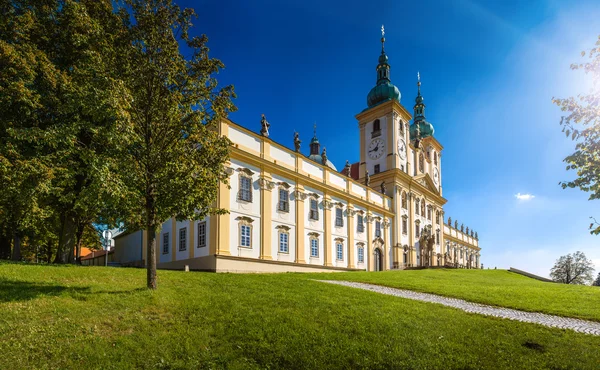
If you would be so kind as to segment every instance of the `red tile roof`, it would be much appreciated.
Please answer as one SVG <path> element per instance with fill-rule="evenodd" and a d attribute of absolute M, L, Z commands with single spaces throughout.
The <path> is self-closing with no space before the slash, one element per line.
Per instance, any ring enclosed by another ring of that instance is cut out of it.
<path fill-rule="evenodd" d="M 350 177 L 355 180 L 358 180 L 359 178 L 359 162 L 355 162 L 357 163 L 352 164 L 350 168 Z M 348 176 L 346 168 L 344 167 L 345 168 L 341 170 L 340 173 L 346 176 Z"/>

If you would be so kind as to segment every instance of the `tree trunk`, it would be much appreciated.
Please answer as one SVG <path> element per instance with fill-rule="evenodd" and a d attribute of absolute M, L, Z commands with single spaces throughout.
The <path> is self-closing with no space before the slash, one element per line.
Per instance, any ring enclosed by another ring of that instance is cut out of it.
<path fill-rule="evenodd" d="M 147 225 L 146 229 L 148 234 L 147 251 L 147 289 L 157 289 L 156 255 L 156 228 L 157 230 L 153 191 L 152 187 L 148 187 L 146 202 L 146 213 L 147 217 L 146 224 Z"/>
<path fill-rule="evenodd" d="M 20 261 L 21 259 L 21 240 L 20 236 L 16 232 L 14 235 L 13 243 L 13 247 L 12 260 L 15 261 Z"/>
<path fill-rule="evenodd" d="M 75 247 L 76 251 L 75 263 L 80 264 L 81 264 L 81 248 L 83 233 L 85 228 L 85 224 L 80 223 L 77 225 L 76 238 L 76 243 Z"/>
<path fill-rule="evenodd" d="M 70 216 L 66 215 L 61 218 L 61 232 L 59 238 L 59 242 L 56 257 L 53 263 L 67 263 L 73 260 L 73 250 L 75 242 L 75 226 L 73 220 Z"/>
<path fill-rule="evenodd" d="M 47 262 L 49 265 L 52 261 L 52 243 L 49 241 L 46 246 L 47 248 L 46 252 L 47 256 Z"/>
<path fill-rule="evenodd" d="M 3 233 L 1 231 L 0 234 L 0 259 L 10 259 L 11 257 L 11 238 Z"/>

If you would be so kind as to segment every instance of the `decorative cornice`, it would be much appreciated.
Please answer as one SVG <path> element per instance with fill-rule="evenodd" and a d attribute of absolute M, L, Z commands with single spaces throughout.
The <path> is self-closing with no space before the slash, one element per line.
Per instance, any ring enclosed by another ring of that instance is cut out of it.
<path fill-rule="evenodd" d="M 331 210 L 333 208 L 334 204 L 334 202 L 330 199 L 324 199 L 323 202 L 323 207 L 329 210 Z"/>
<path fill-rule="evenodd" d="M 275 227 L 275 229 L 289 231 L 290 229 L 290 227 L 283 225 L 277 225 L 279 226 Z"/>
<path fill-rule="evenodd" d="M 228 177 L 232 176 L 235 172 L 235 170 L 231 167 L 225 167 L 225 172 L 228 176 Z"/>
<path fill-rule="evenodd" d="M 291 187 L 291 185 L 285 182 L 278 182 L 277 185 L 286 189 L 290 189 Z"/>
<path fill-rule="evenodd" d="M 252 218 L 244 216 L 240 216 L 235 219 L 235 220 L 240 221 L 246 222 L 248 223 L 252 223 L 254 220 Z"/>
<path fill-rule="evenodd" d="M 317 238 L 321 235 L 320 234 L 316 232 L 310 232 L 306 235 L 311 236 Z"/>
<path fill-rule="evenodd" d="M 345 239 L 340 237 L 336 238 L 335 237 L 334 241 L 345 242 Z"/>
<path fill-rule="evenodd" d="M 296 189 L 294 192 L 294 195 L 298 200 L 303 201 L 308 197 L 308 194 L 307 194 L 300 190 Z"/>
<path fill-rule="evenodd" d="M 260 177 L 258 181 L 260 187 L 264 190 L 269 190 L 269 191 L 275 188 L 277 184 L 274 182 L 267 179 L 263 177 Z"/>
<path fill-rule="evenodd" d="M 250 177 L 254 175 L 254 172 L 247 168 L 237 168 L 236 171 L 241 172 L 242 172 Z"/>

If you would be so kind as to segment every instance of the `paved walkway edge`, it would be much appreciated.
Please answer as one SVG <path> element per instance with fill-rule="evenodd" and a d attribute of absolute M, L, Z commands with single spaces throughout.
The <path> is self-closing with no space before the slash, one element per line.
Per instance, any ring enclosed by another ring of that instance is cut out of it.
<path fill-rule="evenodd" d="M 321 282 L 361 289 L 408 299 L 438 304 L 459 309 L 467 312 L 525 322 L 539 324 L 547 327 L 567 329 L 586 334 L 600 336 L 600 323 L 591 321 L 532 312 L 529 312 L 506 308 L 492 306 L 470 302 L 460 299 L 445 297 L 433 294 L 416 292 L 412 291 L 369 284 L 345 281 L 317 280 Z"/>

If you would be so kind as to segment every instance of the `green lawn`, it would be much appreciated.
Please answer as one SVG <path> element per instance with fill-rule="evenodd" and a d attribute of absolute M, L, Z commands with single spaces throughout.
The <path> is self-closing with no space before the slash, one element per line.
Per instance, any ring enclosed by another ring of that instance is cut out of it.
<path fill-rule="evenodd" d="M 600 337 L 471 314 L 437 305 L 412 301 L 365 291 L 317 282 L 299 274 L 247 275 L 159 271 L 159 291 L 145 291 L 145 270 L 96 267 L 42 266 L 0 263 L 0 369 L 93 368 L 160 368 L 167 369 L 190 368 L 278 368 L 293 369 L 316 368 L 376 368 L 519 369 L 600 369 Z"/>
<path fill-rule="evenodd" d="M 325 279 L 332 279 L 356 281 L 437 294 L 451 297 L 460 298 L 470 301 L 524 310 L 585 319 L 596 321 L 600 321 L 600 287 L 578 286 L 543 282 L 503 270 L 479 270 L 431 269 L 424 270 L 389 271 L 373 273 L 361 272 L 330 274 L 312 274 L 312 278 Z"/>

